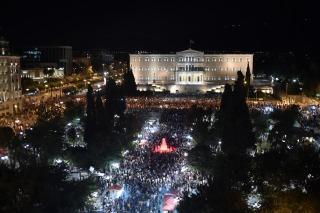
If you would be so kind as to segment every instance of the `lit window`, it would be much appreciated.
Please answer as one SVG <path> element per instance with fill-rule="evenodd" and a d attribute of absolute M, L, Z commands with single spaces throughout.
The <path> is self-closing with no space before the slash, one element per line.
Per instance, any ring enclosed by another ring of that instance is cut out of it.
<path fill-rule="evenodd" d="M 219 58 L 219 62 L 222 62 L 222 58 Z"/>
<path fill-rule="evenodd" d="M 151 61 L 155 61 L 155 58 L 152 58 Z"/>
<path fill-rule="evenodd" d="M 171 58 L 171 62 L 174 62 L 174 58 Z"/>
<path fill-rule="evenodd" d="M 208 58 L 206 58 L 207 62 L 209 62 L 211 60 Z"/>
<path fill-rule="evenodd" d="M 213 58 L 213 61 L 216 62 L 216 58 Z"/>

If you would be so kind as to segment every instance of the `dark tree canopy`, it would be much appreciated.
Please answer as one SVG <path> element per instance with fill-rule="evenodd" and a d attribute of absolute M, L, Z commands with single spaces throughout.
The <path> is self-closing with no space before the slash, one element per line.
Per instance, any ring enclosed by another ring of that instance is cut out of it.
<path fill-rule="evenodd" d="M 132 69 L 130 69 L 126 72 L 125 73 L 123 79 L 123 85 L 122 85 L 124 93 L 127 96 L 133 96 L 137 94 L 137 87 L 133 73 Z"/>

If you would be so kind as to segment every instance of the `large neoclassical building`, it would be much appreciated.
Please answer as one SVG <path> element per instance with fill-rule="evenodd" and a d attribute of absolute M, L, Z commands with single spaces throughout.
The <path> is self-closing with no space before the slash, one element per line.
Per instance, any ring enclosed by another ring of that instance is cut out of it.
<path fill-rule="evenodd" d="M 209 54 L 191 49 L 178 52 L 174 54 L 146 54 L 142 53 L 136 54 L 130 54 L 130 66 L 132 69 L 139 90 L 153 89 L 156 90 L 170 90 L 171 93 L 194 92 L 200 92 L 213 91 L 220 92 L 226 83 L 231 83 L 236 79 L 237 71 L 241 70 L 245 74 L 248 65 L 252 73 L 253 67 L 253 54 Z"/>

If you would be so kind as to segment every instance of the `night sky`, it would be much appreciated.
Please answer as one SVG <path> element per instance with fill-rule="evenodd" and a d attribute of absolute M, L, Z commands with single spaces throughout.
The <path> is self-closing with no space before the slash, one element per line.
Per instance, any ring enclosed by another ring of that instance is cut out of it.
<path fill-rule="evenodd" d="M 243 1 L 186 1 L 163 1 L 159 0 L 139 1 L 131 0 L 125 1 L 95 0 L 77 1 L 49 1 L 7 0 L 1 2 L 0 25 L 2 32 L 13 46 L 44 45 L 70 45 L 76 48 L 104 48 L 112 50 L 123 50 L 127 51 L 140 50 L 174 51 L 188 48 L 190 39 L 194 40 L 194 49 L 218 51 L 225 50 L 256 51 L 271 50 L 284 51 L 291 50 L 318 51 L 320 35 L 318 31 L 320 26 L 318 7 L 310 1 L 275 1 L 267 1 L 257 0 L 253 2 Z"/>

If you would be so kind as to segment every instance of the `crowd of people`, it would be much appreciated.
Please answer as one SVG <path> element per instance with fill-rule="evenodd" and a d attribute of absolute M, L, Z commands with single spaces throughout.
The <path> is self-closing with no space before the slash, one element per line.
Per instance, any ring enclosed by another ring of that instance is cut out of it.
<path fill-rule="evenodd" d="M 103 211 L 108 212 L 162 212 L 162 208 L 166 208 L 165 194 L 170 195 L 174 202 L 170 208 L 175 206 L 176 202 L 182 197 L 184 192 L 191 194 L 196 192 L 198 185 L 202 185 L 207 183 L 206 178 L 189 168 L 186 163 L 187 152 L 192 146 L 192 140 L 188 134 L 189 130 L 183 124 L 186 112 L 174 110 L 165 110 L 160 117 L 160 113 L 152 113 L 152 119 L 148 120 L 137 140 L 135 149 L 126 153 L 120 163 L 119 168 L 114 169 L 108 174 L 109 178 L 102 181 L 102 189 L 100 193 L 103 201 Z M 174 151 L 163 153 L 156 153 L 154 148 L 161 143 L 164 139 L 170 147 L 174 147 Z M 115 198 L 111 189 L 114 185 L 121 186 L 122 190 L 121 196 Z"/>
<path fill-rule="evenodd" d="M 19 111 L 14 114 L 10 114 L 2 117 L 0 117 L 0 127 L 11 127 L 16 133 L 21 132 L 31 127 L 36 123 L 38 116 L 37 111 L 38 113 L 39 106 L 42 105 L 46 107 L 53 107 L 60 104 L 59 104 L 64 102 L 59 98 L 54 97 L 52 98 L 36 100 L 38 99 L 26 99 L 22 102 L 22 106 L 23 106 Z M 59 111 L 63 109 L 62 107 L 55 107 L 54 110 L 58 110 Z"/>
<path fill-rule="evenodd" d="M 216 106 L 220 104 L 220 99 L 216 98 L 208 97 L 160 97 L 154 96 L 156 97 L 144 97 L 128 98 L 127 101 L 127 108 L 130 109 L 146 109 L 146 108 L 151 110 L 158 109 L 185 109 L 190 108 L 193 106 L 197 106 L 207 108 L 211 108 Z"/>

